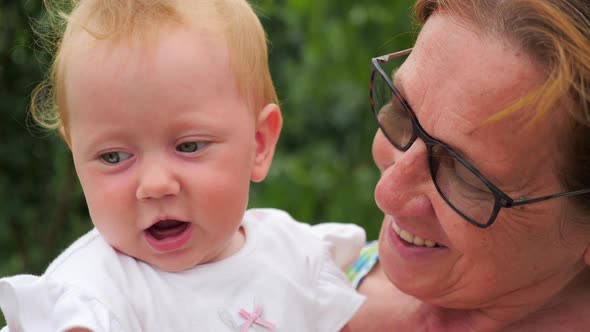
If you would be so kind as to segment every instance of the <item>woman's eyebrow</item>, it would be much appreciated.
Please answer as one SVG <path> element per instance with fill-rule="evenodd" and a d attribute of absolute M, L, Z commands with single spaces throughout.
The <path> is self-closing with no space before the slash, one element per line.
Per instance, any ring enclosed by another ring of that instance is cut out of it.
<path fill-rule="evenodd" d="M 391 76 L 391 80 L 395 88 L 396 88 L 410 108 L 412 108 L 413 112 L 422 127 L 422 123 L 419 119 L 415 109 L 413 109 L 411 102 L 408 98 L 405 92 L 404 87 L 405 86 L 404 81 L 403 75 L 398 75 L 398 67 L 392 71 Z M 479 164 L 471 158 L 469 156 L 464 149 L 455 145 L 450 144 L 446 142 L 442 139 L 433 134 L 425 128 L 423 128 L 427 133 L 433 137 L 442 141 L 447 145 L 453 149 L 459 155 L 470 163 L 475 164 Z M 498 179 L 491 177 L 490 180 L 498 181 Z"/>

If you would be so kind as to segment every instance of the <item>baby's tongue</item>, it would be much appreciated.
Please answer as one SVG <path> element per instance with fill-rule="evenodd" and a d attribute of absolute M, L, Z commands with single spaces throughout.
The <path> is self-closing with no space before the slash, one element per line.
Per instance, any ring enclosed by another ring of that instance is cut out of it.
<path fill-rule="evenodd" d="M 175 220 L 162 220 L 151 226 L 148 231 L 152 236 L 158 240 L 161 240 L 170 237 L 178 236 L 185 230 L 189 223 Z"/>

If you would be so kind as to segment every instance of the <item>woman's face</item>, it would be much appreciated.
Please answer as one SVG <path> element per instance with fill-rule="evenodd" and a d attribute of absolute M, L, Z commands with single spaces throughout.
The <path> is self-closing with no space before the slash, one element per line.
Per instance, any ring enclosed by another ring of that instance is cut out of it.
<path fill-rule="evenodd" d="M 433 304 L 454 308 L 481 308 L 508 305 L 533 305 L 544 302 L 558 291 L 585 266 L 583 259 L 590 238 L 589 231 L 574 223 L 567 199 L 557 199 L 510 209 L 502 209 L 493 225 L 485 229 L 478 228 L 465 221 L 448 206 L 436 190 L 429 172 L 425 143 L 419 139 L 405 152 L 397 151 L 379 131 L 376 135 L 373 146 L 374 159 L 382 174 L 375 191 L 376 202 L 385 215 L 380 237 L 380 261 L 388 277 L 400 290 Z M 532 126 L 533 109 L 524 109 L 491 123 L 483 124 L 484 120 L 504 109 L 543 83 L 543 68 L 537 65 L 523 52 L 504 41 L 480 34 L 475 29 L 449 16 L 436 14 L 427 21 L 411 54 L 395 75 L 394 82 L 413 109 L 419 121 L 426 132 L 450 145 L 489 180 L 514 199 L 536 197 L 564 191 L 556 175 L 558 152 L 557 140 L 563 120 L 558 114 L 551 114 Z M 426 240 L 436 242 L 436 246 L 419 245 Z M 417 244 L 407 243 L 418 237 Z"/>

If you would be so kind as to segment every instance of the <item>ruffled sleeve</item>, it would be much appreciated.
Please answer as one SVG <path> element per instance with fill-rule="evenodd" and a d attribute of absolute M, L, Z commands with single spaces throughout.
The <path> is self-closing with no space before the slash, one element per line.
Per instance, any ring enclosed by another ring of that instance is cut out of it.
<path fill-rule="evenodd" d="M 117 332 L 123 330 L 113 315 L 106 309 L 104 305 L 93 297 L 81 293 L 76 288 L 58 283 L 46 277 L 39 277 L 31 275 L 20 275 L 12 277 L 0 279 L 0 306 L 8 324 L 1 332 L 46 332 L 65 331 L 77 327 L 83 327 L 95 332 Z"/>
<path fill-rule="evenodd" d="M 325 242 L 327 243 L 332 259 L 340 269 L 345 270 L 353 264 L 359 257 L 361 251 L 366 241 L 366 235 L 364 229 L 355 224 L 339 223 L 320 223 L 311 227 L 313 233 Z"/>
<path fill-rule="evenodd" d="M 354 315 L 365 301 L 365 297 L 357 293 L 351 286 L 343 271 L 331 261 L 330 253 L 326 252 L 324 263 L 320 272 L 316 290 L 316 296 L 317 310 L 315 310 L 317 331 L 340 331 Z"/>

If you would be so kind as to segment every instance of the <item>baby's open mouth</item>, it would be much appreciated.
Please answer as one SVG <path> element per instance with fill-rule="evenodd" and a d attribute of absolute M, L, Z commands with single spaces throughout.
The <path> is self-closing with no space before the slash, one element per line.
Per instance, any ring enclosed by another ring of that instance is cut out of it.
<path fill-rule="evenodd" d="M 179 236 L 181 234 L 186 230 L 190 223 L 176 220 L 162 220 L 149 227 L 146 231 L 153 236 L 156 240 L 162 240 L 171 237 Z"/>

